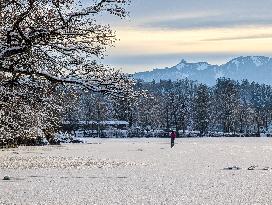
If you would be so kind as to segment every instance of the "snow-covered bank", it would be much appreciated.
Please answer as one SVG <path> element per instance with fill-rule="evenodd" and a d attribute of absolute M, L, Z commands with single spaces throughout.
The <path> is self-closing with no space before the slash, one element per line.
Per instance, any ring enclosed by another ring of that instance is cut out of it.
<path fill-rule="evenodd" d="M 0 180 L 0 204 L 140 204 L 269 204 L 272 200 L 271 190 L 272 176 L 272 138 L 207 138 L 177 139 L 175 147 L 170 149 L 169 139 L 134 139 L 90 139 L 89 144 L 66 144 L 59 146 L 29 147 L 21 147 L 17 149 L 9 149 L 0 152 L 0 177 L 10 176 L 11 180 Z M 239 166 L 240 170 L 224 170 L 224 167 Z M 253 165 L 259 165 L 256 170 L 246 170 Z M 267 171 L 260 169 L 264 167 L 271 167 Z"/>

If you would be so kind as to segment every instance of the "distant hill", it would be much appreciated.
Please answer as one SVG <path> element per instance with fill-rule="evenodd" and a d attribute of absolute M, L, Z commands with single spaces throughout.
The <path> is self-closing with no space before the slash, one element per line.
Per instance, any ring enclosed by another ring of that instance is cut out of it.
<path fill-rule="evenodd" d="M 239 57 L 232 60 L 222 65 L 212 65 L 206 62 L 189 63 L 183 60 L 178 64 L 174 66 L 169 68 L 167 67 L 163 69 L 155 69 L 152 71 L 141 72 L 133 74 L 135 79 L 141 79 L 147 82 L 155 80 L 157 82 L 161 80 L 167 80 L 171 79 L 173 81 L 186 78 L 210 85 L 214 85 L 216 83 L 216 79 L 221 77 L 230 78 L 235 80 L 239 80 L 248 79 L 249 81 L 253 81 L 272 85 L 272 58 L 261 56 L 248 56 L 246 57 Z"/>

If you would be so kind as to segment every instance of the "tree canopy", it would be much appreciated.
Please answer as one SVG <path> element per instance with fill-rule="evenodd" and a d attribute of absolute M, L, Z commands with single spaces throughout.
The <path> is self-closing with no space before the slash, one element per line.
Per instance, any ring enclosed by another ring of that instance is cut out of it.
<path fill-rule="evenodd" d="M 109 25 L 104 25 L 97 23 L 97 17 L 105 13 L 123 18 L 128 14 L 125 7 L 129 2 L 126 0 L 91 0 L 88 6 L 82 6 L 80 1 L 74 0 L 1 0 L 0 9 L 0 71 L 3 72 L 13 80 L 11 81 L 16 81 L 23 76 L 32 76 L 48 80 L 57 83 L 69 83 L 79 85 L 93 91 L 114 94 L 119 94 L 124 90 L 129 88 L 131 82 L 127 75 L 99 63 L 99 59 L 103 58 L 105 50 L 115 42 L 116 38 L 115 34 L 111 29 Z"/>
<path fill-rule="evenodd" d="M 119 97 L 132 93 L 133 81 L 129 76 L 100 62 L 104 57 L 106 49 L 114 44 L 116 36 L 109 26 L 98 23 L 97 19 L 103 14 L 114 15 L 123 19 L 127 15 L 126 6 L 130 2 L 126 0 L 90 0 L 87 5 L 83 5 L 77 0 L 0 0 L 0 125 L 0 144 L 27 144 L 30 138 L 34 139 L 41 135 L 45 136 L 50 141 L 61 123 L 63 111 L 69 106 L 73 106 L 73 97 L 77 97 L 75 92 L 71 95 L 66 94 L 79 89 L 78 86 L 87 90 Z M 66 85 L 74 85 L 74 88 Z"/>

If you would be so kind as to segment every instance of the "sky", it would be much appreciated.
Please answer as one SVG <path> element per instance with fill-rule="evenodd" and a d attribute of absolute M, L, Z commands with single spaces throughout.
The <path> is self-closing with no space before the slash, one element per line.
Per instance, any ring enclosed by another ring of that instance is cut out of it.
<path fill-rule="evenodd" d="M 192 62 L 206 61 L 215 64 L 221 64 L 226 62 L 237 56 L 258 55 L 272 56 L 272 0 L 165 0 L 131 0 L 131 5 L 127 8 L 130 12 L 130 17 L 122 20 L 117 18 L 107 19 L 108 22 L 116 32 L 119 41 L 115 44 L 115 47 L 108 50 L 105 62 L 126 72 L 131 73 L 176 65 L 183 59 Z"/>

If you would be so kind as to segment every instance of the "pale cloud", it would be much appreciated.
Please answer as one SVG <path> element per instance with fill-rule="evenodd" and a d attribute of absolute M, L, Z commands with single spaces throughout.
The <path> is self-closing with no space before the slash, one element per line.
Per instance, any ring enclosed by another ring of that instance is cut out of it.
<path fill-rule="evenodd" d="M 272 37 L 272 33 L 270 34 L 264 34 L 254 35 L 240 36 L 224 37 L 204 39 L 201 41 L 226 41 L 241 40 L 258 39 L 271 39 Z"/>
<path fill-rule="evenodd" d="M 210 62 L 217 63 L 224 62 L 231 57 L 235 57 L 238 55 L 270 55 L 272 52 L 272 36 L 272 26 L 270 27 L 252 27 L 230 28 L 195 29 L 181 30 L 175 30 L 141 29 L 133 30 L 135 29 L 121 28 L 117 29 L 117 34 L 120 39 L 116 46 L 109 51 L 109 57 L 107 62 L 122 68 L 127 72 L 132 72 L 145 70 L 149 70 L 156 67 L 169 66 L 173 65 L 178 62 L 181 58 L 204 61 L 209 60 Z"/>
<path fill-rule="evenodd" d="M 211 28 L 229 28 L 245 26 L 259 26 L 264 25 L 262 26 L 268 25 L 268 26 L 272 25 L 272 17 L 268 18 L 256 18 L 236 17 L 235 14 L 233 16 L 225 15 L 227 16 L 223 17 L 220 15 L 208 16 L 202 17 L 198 17 L 183 19 L 185 18 L 171 19 L 163 19 L 160 21 L 154 21 L 146 22 L 142 24 L 138 25 L 138 27 L 155 28 L 171 30 L 172 29 L 179 30 L 190 29 Z"/>
<path fill-rule="evenodd" d="M 145 27 L 149 28 L 152 27 L 163 28 L 163 26 L 160 26 L 160 25 L 171 22 L 171 23 L 175 22 L 192 20 L 196 19 L 211 18 L 217 17 L 222 15 L 222 12 L 218 11 L 212 11 L 206 12 L 208 11 L 191 12 L 187 11 L 188 12 L 176 13 L 172 13 L 171 15 L 167 14 L 162 14 L 158 15 L 150 16 L 147 18 L 143 16 L 144 17 L 139 17 L 135 22 L 136 26 L 142 28 L 140 27 Z M 151 25 L 154 24 L 154 26 Z"/>
<path fill-rule="evenodd" d="M 121 40 L 116 44 L 116 48 L 112 50 L 116 54 L 120 54 L 125 55 L 129 53 L 142 54 L 176 53 L 187 51 L 187 53 L 202 52 L 216 52 L 214 51 L 223 52 L 246 52 L 253 49 L 259 52 L 268 52 L 272 51 L 271 42 L 272 44 L 272 39 L 270 39 L 272 32 L 272 26 L 270 27 L 254 27 L 210 29 L 186 30 L 172 30 L 168 31 L 162 30 L 147 30 L 143 29 L 133 30 L 120 29 L 117 33 Z M 230 41 L 235 41 L 235 43 L 225 42 L 221 40 L 226 39 Z M 243 41 L 236 42 L 241 39 L 243 39 Z"/>
<path fill-rule="evenodd" d="M 165 0 L 133 0 L 130 7 L 131 13 L 129 20 L 120 21 L 116 18 L 112 19 L 105 18 L 104 21 L 110 23 L 117 32 L 117 36 L 120 40 L 115 46 L 108 51 L 109 57 L 105 59 L 107 63 L 124 68 L 124 71 L 131 72 L 138 70 L 145 70 L 168 65 L 170 66 L 176 63 L 182 58 L 197 61 L 207 61 L 219 63 L 224 62 L 238 55 L 270 55 L 272 51 L 272 12 L 272 0 L 189 0 L 173 0 L 169 1 Z"/>

